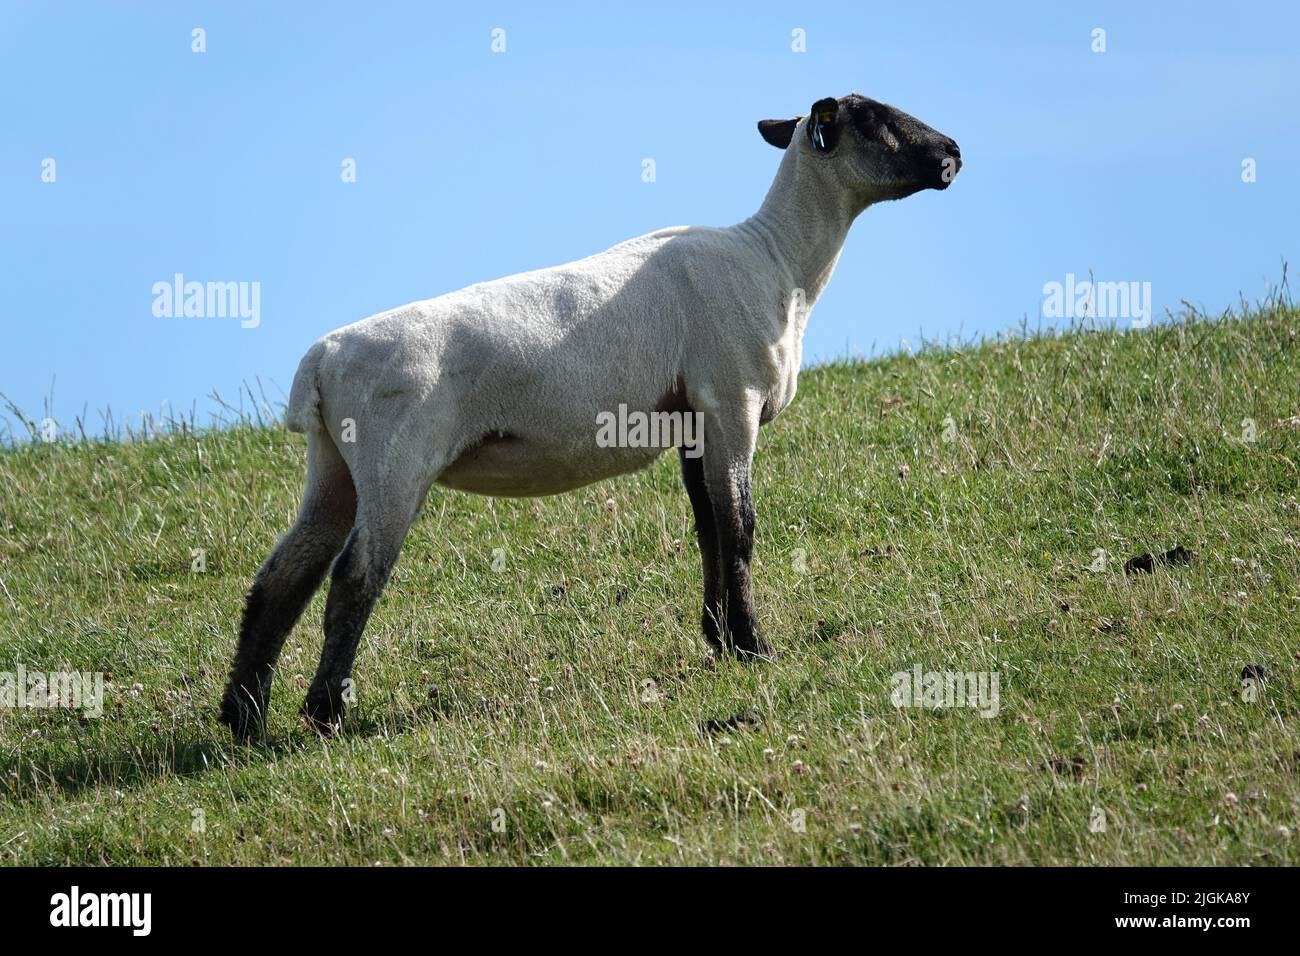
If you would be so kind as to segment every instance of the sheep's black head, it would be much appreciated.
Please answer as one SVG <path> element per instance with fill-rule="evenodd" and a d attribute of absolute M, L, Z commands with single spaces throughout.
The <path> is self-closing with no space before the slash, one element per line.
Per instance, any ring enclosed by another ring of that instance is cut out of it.
<path fill-rule="evenodd" d="M 805 151 L 845 186 L 869 202 L 902 198 L 925 188 L 946 189 L 961 167 L 960 151 L 955 141 L 898 109 L 855 93 L 844 97 L 822 99 L 813 104 L 808 116 L 787 120 L 763 120 L 757 125 L 766 142 L 783 149 L 791 147 Z"/>

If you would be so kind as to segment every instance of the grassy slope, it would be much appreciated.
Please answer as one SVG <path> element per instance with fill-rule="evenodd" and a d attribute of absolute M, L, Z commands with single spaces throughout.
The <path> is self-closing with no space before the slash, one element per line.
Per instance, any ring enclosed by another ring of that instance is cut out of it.
<path fill-rule="evenodd" d="M 1243 321 L 1193 321 L 1138 333 L 1091 333 L 822 368 L 802 376 L 799 399 L 762 437 L 758 455 L 756 585 L 761 614 L 783 657 L 772 666 L 707 661 L 696 638 L 699 566 L 673 457 L 640 474 L 559 498 L 517 502 L 434 492 L 366 635 L 356 674 L 359 698 L 346 734 L 325 745 L 293 719 L 319 650 L 320 595 L 286 646 L 268 745 L 236 747 L 212 718 L 248 579 L 294 512 L 304 456 L 302 437 L 259 427 L 135 444 L 34 447 L 0 454 L 0 667 L 111 671 L 106 717 L 87 721 L 63 711 L 0 711 L 0 861 L 30 863 L 512 862 L 1296 863 L 1300 799 L 1296 638 L 1300 630 L 1300 427 L 1298 313 L 1270 308 Z M 913 667 L 1000 672 L 1001 714 L 898 709 L 889 703 L 890 674 Z M 1126 578 L 1122 558 L 1181 543 L 1198 552 L 1192 565 Z M 1274 673 L 1260 701 L 1245 703 L 1235 690 L 1244 664 L 1263 663 Z M 706 734 L 700 723 L 748 711 L 757 723 Z M 191 573 L 190 549 L 207 549 L 207 573 Z M 1098 547 L 1114 556 L 1102 574 L 1087 570 Z M 1089 832 L 1093 806 L 1106 808 L 1107 831 Z M 1255 443 L 1237 441 L 1244 417 L 1258 423 Z M 492 548 L 506 548 L 506 570 L 491 570 Z M 504 809 L 505 832 L 493 832 L 493 809 Z"/>

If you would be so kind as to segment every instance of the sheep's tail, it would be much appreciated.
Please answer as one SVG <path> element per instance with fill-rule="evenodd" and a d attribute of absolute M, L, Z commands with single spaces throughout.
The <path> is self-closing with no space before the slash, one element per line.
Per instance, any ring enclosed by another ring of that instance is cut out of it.
<path fill-rule="evenodd" d="M 319 380 L 319 365 L 327 350 L 324 341 L 319 341 L 312 345 L 302 359 L 294 378 L 285 415 L 285 425 L 291 432 L 305 432 L 321 427 Z"/>

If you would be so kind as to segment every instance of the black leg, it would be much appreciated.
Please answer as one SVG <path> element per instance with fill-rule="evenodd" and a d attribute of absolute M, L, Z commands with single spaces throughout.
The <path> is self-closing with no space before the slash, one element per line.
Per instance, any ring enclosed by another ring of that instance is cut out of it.
<path fill-rule="evenodd" d="M 770 658 L 774 656 L 759 627 L 752 594 L 751 571 L 755 518 L 751 494 L 752 464 L 762 406 L 753 394 L 738 394 L 728 401 L 718 401 L 716 397 L 723 389 L 715 387 L 704 391 L 715 399 L 703 414 L 703 475 L 713 519 L 713 530 L 717 550 L 716 601 L 720 605 L 721 645 L 745 659 Z"/>
<path fill-rule="evenodd" d="M 770 658 L 774 656 L 770 645 L 762 634 L 758 622 L 752 594 L 751 569 L 755 516 L 752 502 L 750 468 L 747 461 L 743 466 L 735 465 L 709 487 L 720 554 L 724 624 L 723 644 L 744 658 Z"/>
<path fill-rule="evenodd" d="M 717 649 L 722 649 L 721 626 L 723 615 L 720 597 L 719 547 L 713 512 L 704 477 L 704 466 L 702 456 L 688 457 L 686 447 L 679 447 L 683 481 L 693 510 L 696 534 L 701 557 L 704 596 L 701 623 L 703 634 L 710 645 Z"/>
<path fill-rule="evenodd" d="M 274 666 L 287 637 L 321 583 L 348 529 L 326 521 L 315 523 L 305 515 L 278 544 L 259 570 L 248 595 L 243 615 L 238 646 L 220 709 L 220 719 L 240 739 L 249 739 L 263 727 L 269 702 Z"/>
<path fill-rule="evenodd" d="M 319 665 L 303 704 L 302 712 L 320 733 L 332 733 L 341 724 L 346 704 L 350 699 L 348 684 L 359 643 L 370 615 L 388 580 L 402 545 L 376 541 L 369 535 L 354 529 L 334 566 L 325 613 L 325 640 Z"/>
<path fill-rule="evenodd" d="M 356 509 L 356 498 L 350 473 L 329 437 L 316 431 L 308 436 L 306 489 L 298 518 L 288 533 L 283 536 L 259 570 L 246 600 L 236 654 L 218 716 L 238 738 L 247 739 L 263 727 L 269 702 L 274 667 L 286 638 L 319 586 L 352 527 Z"/>

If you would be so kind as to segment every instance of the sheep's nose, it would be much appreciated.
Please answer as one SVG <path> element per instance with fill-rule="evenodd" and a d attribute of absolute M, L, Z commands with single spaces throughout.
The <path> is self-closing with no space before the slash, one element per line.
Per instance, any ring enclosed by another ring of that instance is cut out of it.
<path fill-rule="evenodd" d="M 936 188 L 945 190 L 962 167 L 961 153 L 957 143 L 949 137 L 941 137 L 936 152 L 939 165 L 939 181 Z"/>

